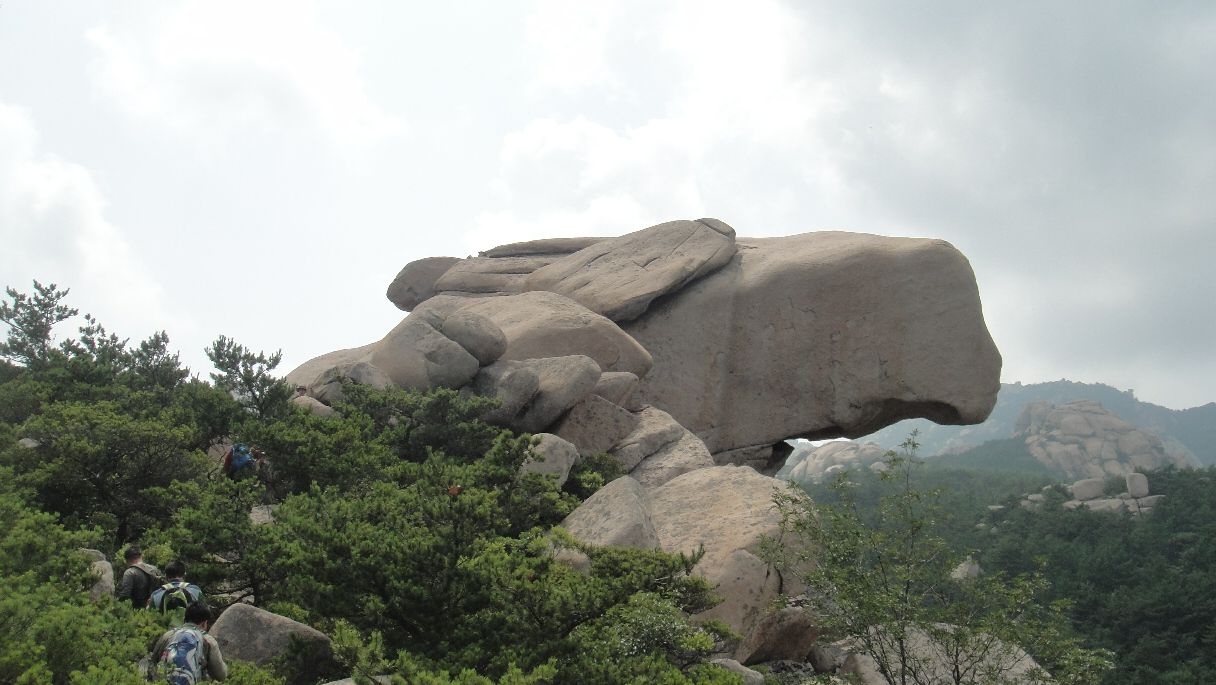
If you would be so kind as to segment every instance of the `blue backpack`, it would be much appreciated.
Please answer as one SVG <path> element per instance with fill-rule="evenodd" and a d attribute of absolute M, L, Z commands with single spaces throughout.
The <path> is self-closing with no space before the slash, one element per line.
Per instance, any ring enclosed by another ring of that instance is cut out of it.
<path fill-rule="evenodd" d="M 232 448 L 232 454 L 230 472 L 235 472 L 252 464 L 253 462 L 253 457 L 248 446 L 243 444 L 237 443 Z"/>
<path fill-rule="evenodd" d="M 157 673 L 160 681 L 173 685 L 193 685 L 203 681 L 203 671 L 204 647 L 202 634 L 197 628 L 183 627 L 178 629 L 170 638 L 159 658 Z"/>

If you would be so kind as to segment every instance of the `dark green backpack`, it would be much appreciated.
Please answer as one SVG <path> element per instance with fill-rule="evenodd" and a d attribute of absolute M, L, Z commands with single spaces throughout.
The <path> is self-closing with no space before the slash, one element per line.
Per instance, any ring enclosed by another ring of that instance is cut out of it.
<path fill-rule="evenodd" d="M 171 582 L 160 586 L 163 593 L 160 597 L 157 608 L 163 613 L 179 609 L 183 610 L 196 600 L 188 591 L 189 584 L 185 583 L 179 585 L 175 585 Z"/>

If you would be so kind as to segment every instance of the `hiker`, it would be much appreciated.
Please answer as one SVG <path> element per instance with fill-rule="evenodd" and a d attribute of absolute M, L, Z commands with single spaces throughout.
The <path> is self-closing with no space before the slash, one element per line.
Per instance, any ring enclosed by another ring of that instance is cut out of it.
<path fill-rule="evenodd" d="M 142 609 L 146 607 L 153 591 L 162 581 L 162 573 L 154 566 L 143 562 L 141 548 L 133 544 L 123 554 L 128 567 L 124 570 L 116 596 L 118 600 L 130 600 L 133 608 Z"/>
<path fill-rule="evenodd" d="M 197 602 L 186 607 L 185 622 L 181 627 L 168 630 L 157 640 L 150 654 L 141 664 L 145 669 L 144 674 L 148 681 L 166 682 L 172 685 L 192 685 L 203 680 L 224 681 L 228 675 L 228 669 L 216 639 L 206 633 L 211 623 L 211 610 L 205 603 Z"/>
<path fill-rule="evenodd" d="M 191 604 L 201 601 L 203 596 L 201 588 L 184 580 L 186 569 L 185 564 L 179 560 L 175 560 L 166 565 L 165 570 L 166 582 L 151 593 L 148 609 L 155 609 L 163 613 L 167 611 L 187 608 Z"/>
<path fill-rule="evenodd" d="M 250 449 L 246 444 L 236 443 L 225 454 L 222 470 L 231 480 L 242 480 L 255 474 L 256 470 L 254 450 Z"/>

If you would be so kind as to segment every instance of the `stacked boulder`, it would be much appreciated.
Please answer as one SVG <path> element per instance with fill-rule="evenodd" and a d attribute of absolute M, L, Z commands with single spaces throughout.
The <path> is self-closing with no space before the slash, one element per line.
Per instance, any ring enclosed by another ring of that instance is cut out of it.
<path fill-rule="evenodd" d="M 484 418 L 490 423 L 537 435 L 542 458 L 527 466 L 562 479 L 577 460 L 600 452 L 613 456 L 630 473 L 589 498 L 566 522 L 572 533 L 587 542 L 691 552 L 703 544 L 706 552 L 696 570 L 717 584 L 726 601 L 708 613 L 724 619 L 744 636 L 740 660 L 775 652 L 762 635 L 775 632 L 765 610 L 777 593 L 791 591 L 756 555 L 760 538 L 777 530 L 771 491 L 783 484 L 771 477 L 790 450 L 787 438 L 857 437 L 904 418 L 925 417 L 944 423 L 979 423 L 991 412 L 999 385 L 1000 357 L 984 324 L 975 279 L 965 258 L 947 242 L 834 232 L 809 233 L 781 238 L 737 239 L 733 228 L 716 219 L 670 221 L 614 238 L 563 238 L 502 245 L 467 259 L 432 257 L 407 264 L 388 288 L 389 300 L 410 314 L 380 341 L 314 358 L 287 375 L 301 393 L 296 402 L 320 414 L 341 397 L 344 378 L 375 386 L 427 390 L 441 387 L 500 400 Z M 783 631 L 804 636 L 814 631 L 806 626 Z"/>
<path fill-rule="evenodd" d="M 1127 473 L 1124 478 L 1126 489 L 1115 497 L 1105 497 L 1105 479 L 1084 479 L 1076 482 L 1067 488 L 1073 498 L 1063 504 L 1064 508 L 1073 508 L 1084 507 L 1092 510 L 1115 513 L 1126 512 L 1136 515 L 1151 513 L 1154 508 L 1164 496 L 1150 494 L 1148 479 L 1143 473 Z"/>
<path fill-rule="evenodd" d="M 1088 400 L 1080 400 L 1058 405 L 1038 401 L 1027 405 L 1018 419 L 1015 437 L 1023 437 L 1030 453 L 1039 462 L 1071 479 L 1101 478 L 1172 466 L 1187 468 L 1193 465 L 1186 456 L 1167 450 L 1159 437 L 1151 433 L 1138 429 L 1107 411 L 1099 403 Z"/>

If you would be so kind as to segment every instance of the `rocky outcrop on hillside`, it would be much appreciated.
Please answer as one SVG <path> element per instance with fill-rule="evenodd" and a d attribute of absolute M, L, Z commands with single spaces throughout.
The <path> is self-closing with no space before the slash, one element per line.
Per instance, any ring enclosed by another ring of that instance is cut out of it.
<path fill-rule="evenodd" d="M 787 480 L 798 483 L 816 483 L 834 477 L 837 473 L 855 468 L 873 468 L 884 463 L 889 451 L 874 443 L 860 443 L 852 441 L 831 441 L 804 451 L 798 451 L 786 461 Z"/>
<path fill-rule="evenodd" d="M 1040 401 L 1058 405 L 1077 400 L 1094 400 L 1113 414 L 1142 430 L 1152 432 L 1161 436 L 1167 452 L 1191 459 L 1198 465 L 1216 464 L 1216 401 L 1181 411 L 1139 400 L 1131 390 L 1119 390 L 1108 385 L 1060 380 L 1050 382 L 1029 384 L 1015 383 L 1001 384 L 996 405 L 988 418 L 981 424 L 966 426 L 938 425 L 923 419 L 910 419 L 883 429 L 863 438 L 889 448 L 896 448 L 913 430 L 917 430 L 922 454 L 928 456 L 963 452 L 989 441 L 1010 438 L 1023 409 L 1029 404 Z"/>
<path fill-rule="evenodd" d="M 287 375 L 303 393 L 296 403 L 318 414 L 341 396 L 343 379 L 420 390 L 451 388 L 501 401 L 484 419 L 518 431 L 551 434 L 536 446 L 547 457 L 528 466 L 562 479 L 576 459 L 607 452 L 630 473 L 589 498 L 565 523 L 584 542 L 706 552 L 696 570 L 718 585 L 725 602 L 707 613 L 725 620 L 744 636 L 737 658 L 782 652 L 775 643 L 799 645 L 794 621 L 777 621 L 766 614 L 783 581 L 756 556 L 760 538 L 777 530 L 771 490 L 781 483 L 740 463 L 771 473 L 788 452 L 786 438 L 858 436 L 899 419 L 920 416 L 947 423 L 981 422 L 994 405 L 1001 360 L 984 324 L 975 280 L 967 260 L 946 241 L 829 232 L 761 239 L 736 238 L 734 229 L 715 218 L 663 223 L 615 238 L 567 238 L 501 245 L 468 259 L 430 258 L 407 264 L 388 288 L 388 297 L 410 314 L 380 341 L 314 358 Z"/>
<path fill-rule="evenodd" d="M 1151 514 L 1164 495 L 1151 495 L 1147 476 L 1141 473 L 1127 473 L 1123 478 L 1124 490 L 1118 494 L 1108 495 L 1108 484 L 1111 479 L 1095 478 L 1083 479 L 1066 486 L 1046 486 L 1041 493 L 1027 494 L 1020 502 L 1021 507 L 1033 511 L 1041 509 L 1050 491 L 1062 490 L 1068 499 L 1061 504 L 1066 509 L 1085 508 L 1098 512 L 1113 513 L 1129 513 L 1134 516 Z M 1003 507 L 990 507 L 991 510 L 999 510 Z"/>
<path fill-rule="evenodd" d="M 1028 405 L 1019 418 L 1015 436 L 1024 438 L 1030 454 L 1042 464 L 1071 478 L 1102 478 L 1109 475 L 1122 475 L 1171 465 L 1184 468 L 1192 465 L 1186 458 L 1167 453 L 1159 436 L 1138 429 L 1108 412 L 1099 403 L 1083 400 L 1059 405 L 1039 402 Z"/>

